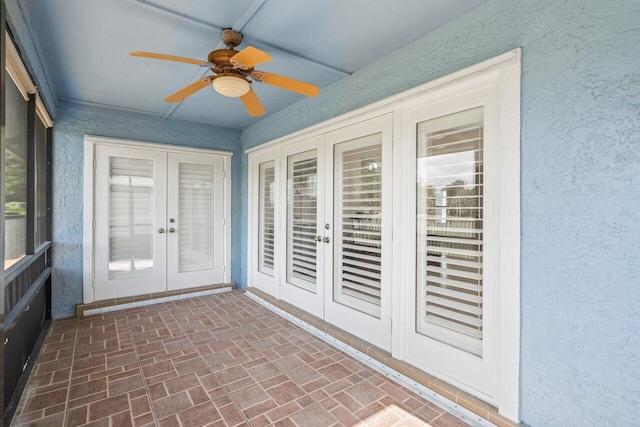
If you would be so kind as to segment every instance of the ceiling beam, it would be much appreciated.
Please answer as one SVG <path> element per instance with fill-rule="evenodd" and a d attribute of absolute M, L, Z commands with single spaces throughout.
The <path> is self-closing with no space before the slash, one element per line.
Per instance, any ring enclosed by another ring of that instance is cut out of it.
<path fill-rule="evenodd" d="M 256 39 L 250 38 L 243 39 L 254 45 L 301 59 L 330 70 L 341 74 L 345 76 L 352 74 L 349 72 L 305 56 L 296 52 Z M 169 14 L 176 16 L 221 32 L 224 28 L 205 21 L 174 10 L 168 8 L 154 3 L 150 0 L 133 0 L 139 3 L 163 12 Z M 240 18 L 237 23 L 242 23 L 242 28 L 254 16 L 262 5 L 267 0 L 255 0 L 247 9 Z M 235 24 L 232 28 L 237 30 Z M 247 21 L 242 22 L 243 18 Z"/>

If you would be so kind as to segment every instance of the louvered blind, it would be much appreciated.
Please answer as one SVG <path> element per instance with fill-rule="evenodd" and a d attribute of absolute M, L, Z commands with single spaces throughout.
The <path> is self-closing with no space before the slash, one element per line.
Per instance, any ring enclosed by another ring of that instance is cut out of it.
<path fill-rule="evenodd" d="M 274 195 L 275 163 L 272 161 L 259 164 L 259 249 L 259 257 L 258 270 L 269 275 L 273 275 L 274 261 L 274 246 L 275 242 L 274 235 Z"/>
<path fill-rule="evenodd" d="M 476 355 L 482 356 L 483 321 L 483 107 L 473 109 L 424 122 L 418 125 L 417 194 L 417 329 L 421 333 Z"/>
<path fill-rule="evenodd" d="M 288 157 L 287 190 L 287 282 L 312 292 L 316 292 L 316 255 L 317 205 L 317 154 L 316 149 Z"/>
<path fill-rule="evenodd" d="M 380 317 L 381 285 L 381 253 L 382 175 L 382 137 L 380 133 L 336 144 L 334 150 L 334 225 L 334 300 L 374 316 Z"/>
<path fill-rule="evenodd" d="M 214 190 L 214 166 L 188 163 L 179 163 L 179 216 L 177 225 L 179 240 L 179 272 L 186 272 L 204 270 L 213 268 L 214 252 L 214 208 L 213 204 Z"/>
<path fill-rule="evenodd" d="M 109 260 L 109 279 L 113 280 L 149 276 L 153 274 L 153 167 L 153 160 L 116 157 L 110 157 L 110 188 Z"/>

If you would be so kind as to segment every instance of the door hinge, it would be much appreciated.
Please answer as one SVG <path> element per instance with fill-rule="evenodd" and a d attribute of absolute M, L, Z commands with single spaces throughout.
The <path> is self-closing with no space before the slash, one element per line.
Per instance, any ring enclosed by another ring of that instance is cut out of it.
<path fill-rule="evenodd" d="M 96 227 L 96 220 L 94 217 L 93 222 L 93 228 L 95 231 Z"/>
<path fill-rule="evenodd" d="M 95 158 L 93 161 L 93 170 L 95 171 L 97 168 L 97 161 Z"/>

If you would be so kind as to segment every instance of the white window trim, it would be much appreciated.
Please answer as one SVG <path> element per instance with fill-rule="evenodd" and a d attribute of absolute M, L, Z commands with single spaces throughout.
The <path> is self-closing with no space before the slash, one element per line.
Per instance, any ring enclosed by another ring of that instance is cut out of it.
<path fill-rule="evenodd" d="M 220 156 L 224 158 L 224 227 L 224 248 L 225 252 L 224 261 L 225 268 L 224 281 L 230 283 L 231 267 L 231 162 L 232 152 L 188 147 L 181 146 L 104 137 L 85 135 L 84 140 L 84 180 L 83 195 L 84 199 L 83 220 L 83 303 L 90 303 L 95 301 L 94 279 L 95 275 L 94 262 L 94 185 L 95 173 L 94 166 L 96 145 L 130 148 L 138 148 L 173 153 L 212 155 Z"/>
<path fill-rule="evenodd" d="M 402 359 L 403 335 L 395 332 L 407 321 L 403 317 L 404 309 L 403 304 L 407 300 L 408 285 L 415 286 L 414 272 L 397 263 L 415 256 L 415 247 L 407 247 L 400 236 L 407 236 L 408 226 L 405 204 L 408 185 L 415 185 L 414 176 L 407 177 L 403 165 L 415 159 L 415 140 L 407 137 L 402 117 L 406 105 L 420 98 L 446 92 L 451 87 L 475 79 L 482 79 L 492 74 L 497 75 L 498 93 L 498 111 L 500 122 L 498 137 L 501 142 L 498 161 L 500 166 L 498 172 L 500 203 L 498 210 L 500 224 L 499 251 L 500 266 L 499 281 L 510 285 L 500 287 L 497 299 L 498 313 L 496 313 L 499 340 L 497 352 L 499 359 L 496 366 L 498 389 L 495 402 L 501 415 L 516 422 L 519 420 L 520 354 L 520 109 L 521 49 L 517 48 L 469 67 L 337 117 L 246 150 L 247 154 L 262 152 L 316 136 L 390 112 L 394 113 L 394 173 L 393 218 L 393 274 L 394 280 L 407 286 L 395 286 L 392 297 L 392 321 L 395 329 L 392 338 L 392 355 Z M 256 243 L 249 232 L 248 245 Z M 253 206 L 250 199 L 249 210 Z"/>

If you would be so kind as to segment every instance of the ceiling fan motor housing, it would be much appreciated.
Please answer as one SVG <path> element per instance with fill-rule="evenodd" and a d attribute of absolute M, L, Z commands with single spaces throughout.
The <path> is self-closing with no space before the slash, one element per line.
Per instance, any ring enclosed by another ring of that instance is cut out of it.
<path fill-rule="evenodd" d="M 224 44 L 229 47 L 232 48 L 236 47 L 240 45 L 243 39 L 243 37 L 241 33 L 232 29 L 224 29 L 221 34 L 221 39 Z"/>

